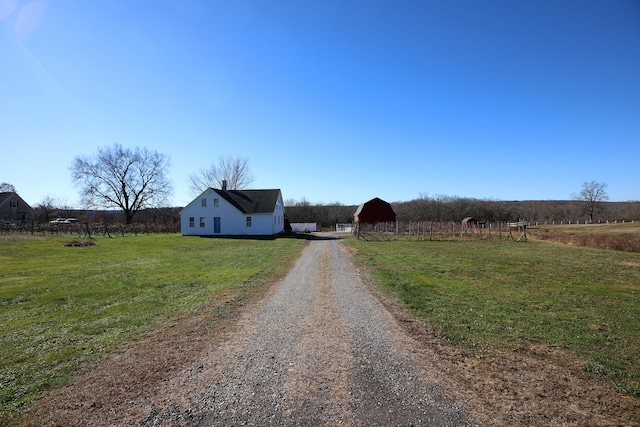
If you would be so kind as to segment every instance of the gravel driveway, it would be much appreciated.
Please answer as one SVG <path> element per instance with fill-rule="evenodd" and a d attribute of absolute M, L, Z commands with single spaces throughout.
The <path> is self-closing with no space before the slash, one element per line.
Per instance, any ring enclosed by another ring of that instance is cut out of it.
<path fill-rule="evenodd" d="M 471 425 L 462 407 L 447 397 L 434 375 L 422 369 L 412 360 L 411 341 L 379 302 L 365 288 L 338 239 L 313 240 L 289 274 L 262 304 L 246 313 L 237 332 L 221 346 L 209 352 L 166 385 L 174 390 L 163 394 L 172 397 L 164 402 L 157 402 L 140 424 L 144 426 L 175 425 L 385 425 Z"/>
<path fill-rule="evenodd" d="M 21 427 L 127 426 L 304 425 L 425 425 L 560 426 L 609 425 L 638 426 L 640 409 L 637 398 L 621 393 L 585 374 L 581 361 L 557 348 L 534 343 L 517 351 L 489 350 L 481 359 L 448 345 L 391 299 L 372 295 L 356 272 L 343 245 L 328 234 L 310 243 L 287 276 L 276 284 L 269 280 L 216 297 L 198 312 L 166 322 L 143 338 L 127 344 L 104 360 L 86 368 L 67 384 L 44 397 L 15 425 Z"/>

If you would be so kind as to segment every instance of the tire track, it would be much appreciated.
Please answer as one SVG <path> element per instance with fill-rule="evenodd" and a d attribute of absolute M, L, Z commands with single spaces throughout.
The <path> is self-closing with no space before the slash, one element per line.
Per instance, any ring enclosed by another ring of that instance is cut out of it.
<path fill-rule="evenodd" d="M 354 425 L 355 421 L 351 408 L 353 404 L 350 388 L 349 373 L 352 369 L 354 362 L 351 353 L 350 342 L 347 332 L 347 326 L 335 311 L 332 291 L 331 270 L 327 245 L 323 245 L 318 271 L 318 278 L 315 288 L 315 306 L 312 312 L 304 318 L 299 326 L 302 336 L 296 349 L 297 356 L 295 362 L 289 370 L 290 374 L 285 385 L 288 400 L 295 403 L 295 408 L 291 408 L 287 415 L 293 417 L 303 424 L 333 424 L 340 423 Z"/>
<path fill-rule="evenodd" d="M 318 240 L 311 243 L 288 275 L 256 312 L 246 314 L 240 330 L 224 347 L 206 355 L 199 370 L 193 370 L 174 383 L 174 398 L 153 410 L 141 422 L 142 426 L 215 425 L 357 425 L 365 426 L 388 425 L 470 425 L 463 408 L 447 397 L 443 389 L 436 384 L 435 376 L 418 367 L 411 358 L 410 340 L 395 323 L 392 317 L 367 290 L 356 273 L 346 253 L 337 240 Z"/>
<path fill-rule="evenodd" d="M 437 384 L 437 378 L 413 361 L 412 341 L 379 302 L 365 288 L 338 239 L 312 240 L 286 277 L 261 301 L 244 307 L 233 326 L 228 325 L 219 332 L 208 330 L 200 336 L 189 335 L 189 341 L 196 340 L 198 350 L 182 364 L 166 369 L 159 367 L 158 375 L 149 375 L 142 383 L 137 375 L 127 379 L 125 370 L 115 381 L 108 381 L 109 367 L 97 370 L 99 375 L 82 377 L 79 390 L 68 388 L 70 399 L 59 399 L 56 407 L 43 407 L 40 413 L 47 417 L 25 425 L 162 426 L 271 426 L 338 425 L 362 426 L 393 425 L 471 425 L 462 407 L 451 400 Z M 134 352 L 136 369 L 154 370 L 149 364 L 164 363 L 163 353 L 175 354 L 188 344 L 186 340 L 164 341 L 156 348 L 146 345 Z M 106 386 L 96 387 L 94 397 L 89 383 L 92 379 L 105 380 Z M 193 322 L 207 323 L 205 315 Z M 205 332 L 206 326 L 194 329 Z"/>

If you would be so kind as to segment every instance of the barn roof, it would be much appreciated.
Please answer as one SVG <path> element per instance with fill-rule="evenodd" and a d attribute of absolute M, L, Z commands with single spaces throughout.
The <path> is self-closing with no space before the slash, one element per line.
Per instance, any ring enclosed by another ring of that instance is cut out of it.
<path fill-rule="evenodd" d="M 395 221 L 396 215 L 389 203 L 377 197 L 359 205 L 359 206 L 354 214 L 354 219 L 356 222 L 369 223 Z"/>
<path fill-rule="evenodd" d="M 360 215 L 365 208 L 366 205 L 389 205 L 390 207 L 389 203 L 377 197 L 376 197 L 372 199 L 359 205 L 354 215 Z"/>

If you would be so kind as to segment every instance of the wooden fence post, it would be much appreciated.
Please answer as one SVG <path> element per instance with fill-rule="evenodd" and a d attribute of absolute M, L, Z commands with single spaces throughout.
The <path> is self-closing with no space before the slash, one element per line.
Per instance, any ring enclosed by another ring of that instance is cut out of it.
<path fill-rule="evenodd" d="M 89 238 L 89 239 L 93 239 L 92 238 L 88 222 L 85 222 L 86 234 Z"/>

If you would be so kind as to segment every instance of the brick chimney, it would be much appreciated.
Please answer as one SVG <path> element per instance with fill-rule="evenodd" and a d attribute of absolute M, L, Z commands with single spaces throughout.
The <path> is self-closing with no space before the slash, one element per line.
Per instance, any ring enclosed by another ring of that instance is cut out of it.
<path fill-rule="evenodd" d="M 227 180 L 222 180 L 222 191 L 226 191 L 227 189 Z"/>

